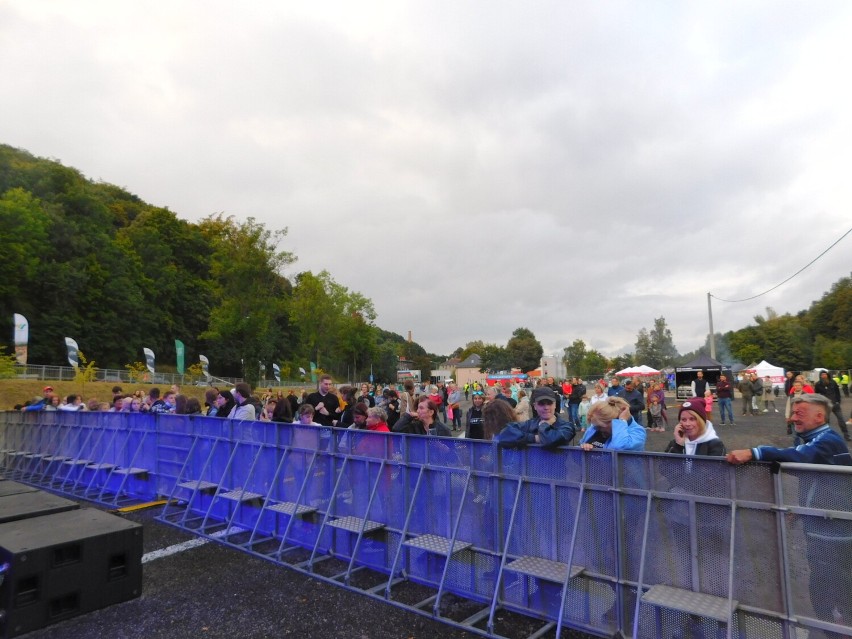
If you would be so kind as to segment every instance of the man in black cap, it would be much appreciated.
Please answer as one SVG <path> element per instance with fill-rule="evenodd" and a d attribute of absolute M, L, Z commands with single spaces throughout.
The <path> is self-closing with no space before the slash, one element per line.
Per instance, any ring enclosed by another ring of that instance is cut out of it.
<path fill-rule="evenodd" d="M 537 416 L 524 422 L 515 422 L 507 424 L 495 439 L 501 446 L 518 447 L 529 444 L 540 444 L 545 447 L 553 447 L 569 444 L 573 439 L 575 432 L 574 426 L 559 417 L 556 413 L 557 394 L 550 388 L 545 385 L 533 391 L 531 400 Z"/>

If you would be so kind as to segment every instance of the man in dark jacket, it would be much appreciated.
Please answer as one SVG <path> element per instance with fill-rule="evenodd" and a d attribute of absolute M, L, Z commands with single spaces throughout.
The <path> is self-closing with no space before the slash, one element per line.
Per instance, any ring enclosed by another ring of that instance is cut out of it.
<path fill-rule="evenodd" d="M 544 386 L 533 390 L 531 401 L 536 412 L 536 417 L 526 421 L 509 423 L 494 439 L 502 446 L 513 447 L 520 447 L 529 444 L 540 444 L 545 447 L 552 447 L 566 445 L 572 441 L 575 434 L 575 429 L 571 424 L 557 416 L 555 411 L 556 405 L 556 394 L 551 388 Z"/>
<path fill-rule="evenodd" d="M 634 388 L 632 380 L 629 380 L 625 382 L 623 399 L 627 401 L 630 406 L 630 412 L 636 422 L 641 425 L 644 425 L 642 421 L 642 412 L 645 408 L 645 403 L 644 398 L 641 392 Z"/>
<path fill-rule="evenodd" d="M 832 403 L 832 411 L 836 418 L 846 441 L 850 441 L 850 438 L 847 426 L 842 416 L 840 388 L 836 382 L 830 378 L 828 372 L 822 371 L 818 382 L 814 386 L 815 392 L 828 398 Z M 830 421 L 830 417 L 826 419 L 827 423 Z"/>
<path fill-rule="evenodd" d="M 716 391 L 721 418 L 721 425 L 725 425 L 725 416 L 727 412 L 731 426 L 735 425 L 732 409 L 733 388 L 724 373 L 720 375 L 716 385 Z"/>
<path fill-rule="evenodd" d="M 575 428 L 579 428 L 580 424 L 579 413 L 579 407 L 581 402 L 587 391 L 586 387 L 578 377 L 572 378 L 571 390 L 568 400 L 569 411 L 568 420 Z"/>

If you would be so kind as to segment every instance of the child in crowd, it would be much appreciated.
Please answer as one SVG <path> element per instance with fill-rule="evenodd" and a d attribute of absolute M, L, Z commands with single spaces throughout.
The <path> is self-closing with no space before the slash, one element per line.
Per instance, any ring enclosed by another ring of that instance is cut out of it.
<path fill-rule="evenodd" d="M 711 414 L 713 406 L 713 399 L 712 392 L 708 389 L 704 392 L 705 409 L 707 421 L 710 421 L 712 416 Z"/>
<path fill-rule="evenodd" d="M 657 395 L 652 395 L 650 398 L 650 403 L 648 407 L 651 422 L 649 425 L 649 430 L 656 432 L 665 432 L 663 416 L 662 405 Z"/>
<path fill-rule="evenodd" d="M 579 405 L 578 410 L 578 415 L 580 423 L 580 428 L 581 432 L 585 432 L 587 428 L 588 421 L 587 416 L 590 405 L 590 398 L 588 394 L 584 394 Z"/>

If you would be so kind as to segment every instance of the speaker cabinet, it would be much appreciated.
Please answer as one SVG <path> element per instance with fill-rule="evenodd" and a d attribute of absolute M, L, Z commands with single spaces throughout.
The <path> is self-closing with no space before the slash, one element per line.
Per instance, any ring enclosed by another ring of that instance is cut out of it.
<path fill-rule="evenodd" d="M 142 526 L 119 517 L 93 509 L 83 508 L 0 524 L 0 559 L 5 566 L 0 587 L 0 606 L 3 612 L 0 637 L 14 637 L 65 619 L 137 597 L 142 593 Z"/>

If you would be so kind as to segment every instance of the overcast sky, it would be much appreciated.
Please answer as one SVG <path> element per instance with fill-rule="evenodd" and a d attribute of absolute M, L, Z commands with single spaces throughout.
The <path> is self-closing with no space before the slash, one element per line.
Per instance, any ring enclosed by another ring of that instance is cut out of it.
<path fill-rule="evenodd" d="M 412 336 L 429 351 L 445 355 L 475 338 L 504 345 L 516 327 L 529 327 L 551 354 L 579 339 L 609 355 L 632 350 L 638 330 L 664 315 L 681 353 L 703 345 L 708 330 L 707 293 L 732 301 L 758 294 L 794 274 L 852 227 L 852 2 L 570 2 L 430 1 L 422 2 L 153 2 L 0 0 L 0 141 L 73 166 L 92 179 L 113 183 L 192 222 L 216 212 L 261 220 L 269 229 L 290 229 L 282 249 L 294 251 L 299 261 L 285 275 L 327 269 L 338 282 L 373 299 L 381 328 Z M 769 306 L 781 313 L 805 309 L 852 269 L 852 234 L 791 282 L 749 303 L 714 302 L 714 326 L 719 333 L 742 328 Z"/>

